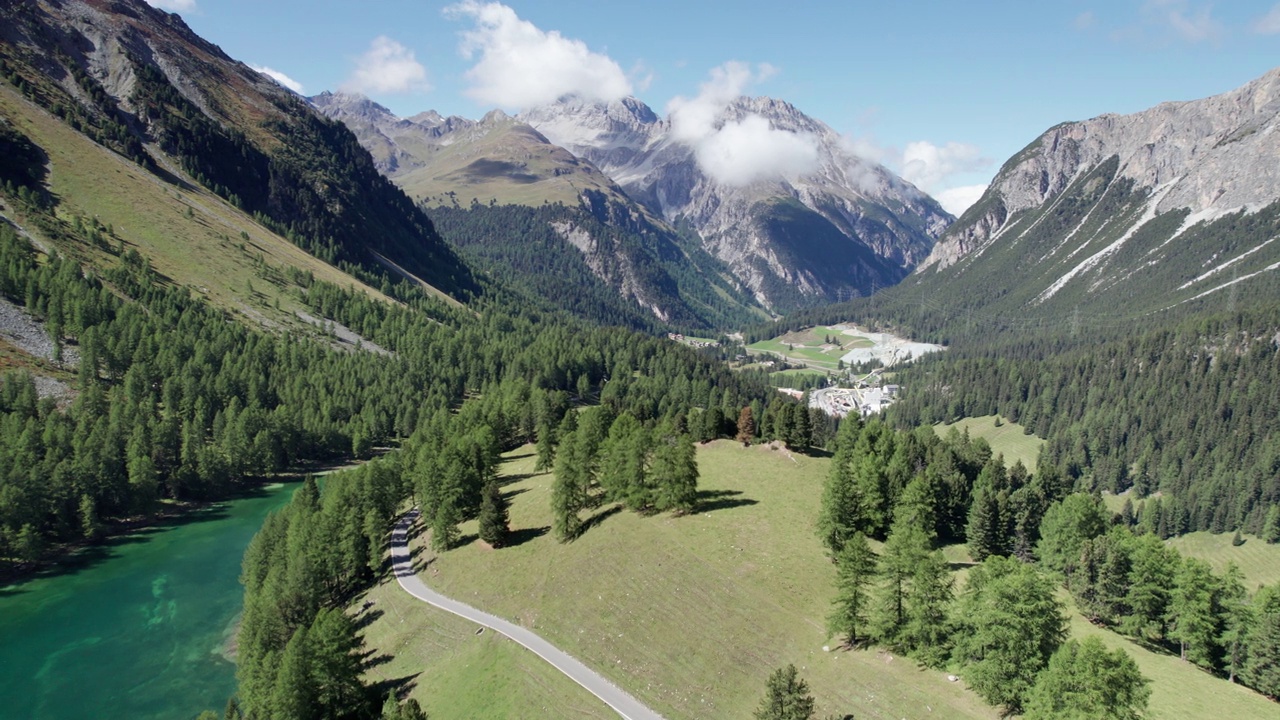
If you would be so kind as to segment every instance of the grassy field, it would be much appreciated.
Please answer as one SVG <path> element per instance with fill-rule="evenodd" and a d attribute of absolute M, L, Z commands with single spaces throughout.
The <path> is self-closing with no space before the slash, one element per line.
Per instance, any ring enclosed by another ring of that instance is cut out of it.
<path fill-rule="evenodd" d="M 1246 587 L 1252 591 L 1260 584 L 1272 585 L 1280 581 L 1280 545 L 1271 545 L 1252 535 L 1242 535 L 1246 542 L 1235 548 L 1231 543 L 1233 533 L 1214 534 L 1202 531 L 1170 539 L 1167 544 L 1185 555 L 1205 560 L 1218 572 L 1223 571 L 1231 561 L 1238 565 L 1246 578 Z"/>
<path fill-rule="evenodd" d="M 1163 720 L 1197 720 L 1207 718 L 1255 719 L 1262 720 L 1280 717 L 1280 706 L 1256 693 L 1210 674 L 1172 654 L 1154 652 L 1131 640 L 1090 623 L 1076 611 L 1069 595 L 1063 590 L 1058 595 L 1067 605 L 1071 614 L 1070 633 L 1075 638 L 1098 636 L 1108 648 L 1123 648 L 1135 661 L 1144 677 L 1151 681 L 1152 692 L 1147 717 Z"/>
<path fill-rule="evenodd" d="M 430 561 L 427 581 L 448 594 L 528 626 L 621 685 L 670 719 L 748 717 L 760 699 L 767 674 L 787 662 L 797 664 L 819 702 L 818 715 L 851 713 L 860 719 L 919 717 L 994 718 L 999 715 L 959 683 L 878 649 L 823 652 L 829 641 L 823 628 L 834 573 L 812 531 L 828 460 L 721 441 L 699 448 L 703 510 L 693 515 L 644 517 L 602 509 L 600 519 L 576 542 L 562 546 L 548 534 L 550 474 L 532 474 L 532 448 L 512 452 L 504 467 L 517 545 L 494 551 L 474 541 Z M 540 674 L 530 654 L 437 611 L 409 601 L 397 587 L 381 585 L 370 594 L 384 614 L 369 627 L 369 645 L 396 658 L 374 670 L 378 679 L 413 677 L 414 691 L 433 717 L 502 716 L 526 705 L 572 708 L 564 717 L 594 717 L 601 710 L 553 675 Z M 1094 627 L 1073 612 L 1073 635 L 1098 634 L 1111 646 L 1125 646 L 1153 682 L 1152 716 L 1172 720 L 1208 717 L 1275 718 L 1275 704 L 1169 656 L 1151 652 L 1111 632 Z M 968 562 L 964 547 L 944 548 L 950 562 Z M 474 535 L 475 523 L 467 523 L 463 535 Z"/>
<path fill-rule="evenodd" d="M 513 494 L 512 525 L 524 543 L 495 552 L 474 542 L 434 560 L 430 582 L 442 591 L 530 627 L 620 684 L 670 719 L 748 717 L 760 699 L 768 673 L 789 662 L 797 664 L 819 701 L 819 714 L 851 712 L 860 718 L 944 717 L 995 718 L 996 713 L 958 683 L 948 683 L 943 673 L 921 670 L 912 662 L 874 650 L 822 652 L 829 642 L 823 626 L 834 576 L 812 529 L 828 461 L 721 441 L 699 449 L 704 511 L 685 517 L 609 514 L 575 543 L 561 546 L 547 533 L 550 475 L 533 475 L 531 450 L 518 451 L 504 469 L 513 480 L 505 489 Z"/>
<path fill-rule="evenodd" d="M 410 691 L 433 720 L 463 720 L 480 717 L 538 720 L 549 717 L 576 718 L 582 720 L 614 720 L 617 716 L 603 703 L 536 656 L 503 636 L 487 631 L 477 634 L 477 626 L 453 615 L 433 609 L 404 592 L 389 576 L 354 603 L 353 608 L 360 609 L 367 600 L 374 604 L 361 615 L 367 646 L 376 649 L 374 666 L 368 671 L 366 680 Z M 421 544 L 426 538 L 420 535 L 414 542 Z"/>
<path fill-rule="evenodd" d="M 983 417 L 966 418 L 953 424 L 939 424 L 934 427 L 940 436 L 944 436 L 954 427 L 959 433 L 967 429 L 971 438 L 983 438 L 990 444 L 994 452 L 1004 455 L 1007 465 L 1011 466 L 1019 459 L 1029 471 L 1035 472 L 1041 448 L 1045 441 L 1037 436 L 1026 434 L 1023 426 L 1002 419 L 1002 425 L 996 426 L 996 416 L 981 416 Z"/>

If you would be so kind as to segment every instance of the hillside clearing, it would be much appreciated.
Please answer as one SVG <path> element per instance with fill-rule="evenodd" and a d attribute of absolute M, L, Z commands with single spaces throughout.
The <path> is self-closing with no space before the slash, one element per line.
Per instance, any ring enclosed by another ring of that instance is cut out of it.
<path fill-rule="evenodd" d="M 995 453 L 1004 455 L 1007 467 L 1020 460 L 1031 473 L 1037 469 L 1040 451 L 1046 441 L 1027 432 L 1024 426 L 993 415 L 987 416 L 965 418 L 951 424 L 940 423 L 934 427 L 939 436 L 945 437 L 952 428 L 961 433 L 967 430 L 971 438 L 981 438 L 987 441 Z"/>

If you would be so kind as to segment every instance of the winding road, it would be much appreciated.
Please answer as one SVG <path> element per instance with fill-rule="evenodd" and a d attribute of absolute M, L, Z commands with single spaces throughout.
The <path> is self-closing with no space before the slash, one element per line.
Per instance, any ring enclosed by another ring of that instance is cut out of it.
<path fill-rule="evenodd" d="M 391 541 L 391 556 L 395 577 L 403 589 L 418 599 L 500 633 L 529 649 L 600 699 L 626 720 L 663 720 L 661 716 L 574 658 L 554 646 L 530 630 L 442 595 L 428 588 L 414 570 L 409 542 L 409 529 L 420 513 L 415 509 L 400 519 L 393 530 Z"/>

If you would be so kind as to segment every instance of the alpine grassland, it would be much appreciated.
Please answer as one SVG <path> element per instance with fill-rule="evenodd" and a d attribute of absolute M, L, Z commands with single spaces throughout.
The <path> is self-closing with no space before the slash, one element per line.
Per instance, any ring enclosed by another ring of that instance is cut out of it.
<path fill-rule="evenodd" d="M 1006 465 L 1010 466 L 1019 461 L 1031 472 L 1035 471 L 1044 440 L 1030 433 L 1021 425 L 998 416 L 968 417 L 951 424 L 943 423 L 936 425 L 935 430 L 944 438 L 953 428 L 958 432 L 963 433 L 967 431 L 971 438 L 986 440 L 994 453 L 1004 455 Z"/>

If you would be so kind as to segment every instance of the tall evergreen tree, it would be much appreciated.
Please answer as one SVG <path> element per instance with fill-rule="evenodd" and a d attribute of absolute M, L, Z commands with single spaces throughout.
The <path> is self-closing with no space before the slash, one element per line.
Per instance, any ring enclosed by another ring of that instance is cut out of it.
<path fill-rule="evenodd" d="M 905 521 L 895 523 L 884 545 L 881 562 L 881 587 L 877 597 L 871 620 L 871 635 L 881 642 L 893 645 L 897 644 L 908 618 L 911 595 L 911 582 L 920 565 L 930 554 L 930 542 L 924 530 Z"/>
<path fill-rule="evenodd" d="M 755 422 L 753 416 L 751 406 L 744 406 L 741 410 L 737 422 L 737 433 L 735 437 L 736 441 L 742 443 L 744 447 L 749 446 L 754 439 L 756 433 Z"/>
<path fill-rule="evenodd" d="M 1241 670 L 1241 679 L 1250 687 L 1274 698 L 1280 698 L 1280 583 L 1259 589 L 1253 604 L 1255 621 L 1248 631 L 1246 642 L 1246 660 Z"/>
<path fill-rule="evenodd" d="M 939 667 L 947 660 L 950 641 L 951 629 L 949 619 L 949 612 L 953 599 L 954 580 L 947 563 L 940 550 L 935 550 L 920 560 L 912 574 L 907 601 L 906 621 L 901 632 L 901 643 L 911 655 L 927 666 Z"/>
<path fill-rule="evenodd" d="M 860 630 L 864 631 L 871 602 L 871 587 L 877 573 L 877 560 L 864 535 L 855 532 L 844 544 L 835 557 L 837 571 L 836 590 L 832 613 L 828 618 L 828 632 L 833 635 L 843 635 L 849 645 L 856 645 L 859 638 Z"/>
<path fill-rule="evenodd" d="M 656 439 L 654 445 L 650 469 L 655 488 L 654 507 L 659 511 L 673 510 L 680 513 L 692 513 L 697 507 L 697 486 L 699 475 L 696 454 L 691 435 L 674 435 L 671 427 L 660 427 L 655 432 Z"/>
<path fill-rule="evenodd" d="M 1217 658 L 1218 621 L 1217 596 L 1217 581 L 1207 563 L 1195 558 L 1185 558 L 1177 571 L 1169 608 L 1170 626 L 1169 637 L 1179 643 L 1181 658 L 1209 668 L 1213 667 Z"/>
<path fill-rule="evenodd" d="M 585 473 L 580 456 L 580 444 L 577 439 L 577 429 L 561 436 L 561 443 L 557 453 L 551 499 L 553 522 L 553 532 L 558 540 L 565 543 L 575 538 L 580 530 L 582 521 L 578 513 L 586 504 L 583 478 Z"/>
<path fill-rule="evenodd" d="M 491 480 L 486 484 L 482 497 L 482 501 L 478 521 L 478 536 L 492 547 L 498 548 L 503 546 L 510 531 L 509 527 L 508 502 L 503 496 L 500 488 L 496 480 Z"/>

